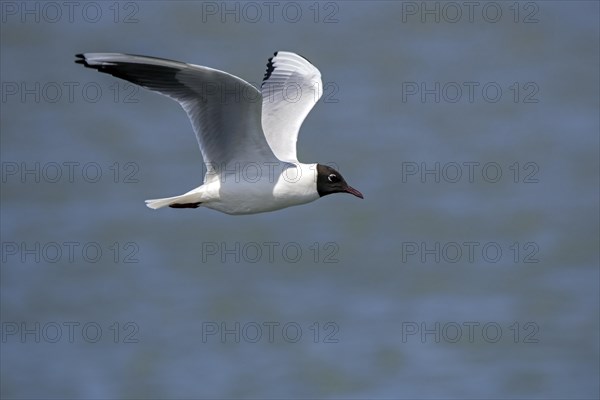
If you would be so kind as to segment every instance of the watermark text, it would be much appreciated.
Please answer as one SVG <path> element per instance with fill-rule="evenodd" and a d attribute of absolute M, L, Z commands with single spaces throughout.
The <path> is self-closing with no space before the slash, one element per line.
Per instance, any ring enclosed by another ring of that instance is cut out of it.
<path fill-rule="evenodd" d="M 482 242 L 478 241 L 466 241 L 428 242 L 405 241 L 400 243 L 402 263 L 448 263 L 452 264 L 461 263 L 473 264 L 480 263 L 495 264 L 501 262 L 511 262 L 515 264 L 536 264 L 540 262 L 539 256 L 540 246 L 534 241 L 520 242 L 516 241 L 505 245 L 495 241 Z"/>
<path fill-rule="evenodd" d="M 409 342 L 434 343 L 497 343 L 503 341 L 514 343 L 539 343 L 539 338 L 538 336 L 540 329 L 538 324 L 534 322 L 526 322 L 522 323 L 517 321 L 511 324 L 503 324 L 493 321 L 479 322 L 479 321 L 451 322 L 422 322 L 406 321 L 402 322 L 401 333 L 401 343 L 407 343 Z"/>
<path fill-rule="evenodd" d="M 126 2 L 116 1 L 109 2 L 79 1 L 1 1 L 0 6 L 1 23 L 46 23 L 50 24 L 59 23 L 98 23 L 102 21 L 111 21 L 115 23 L 139 23 L 140 6 L 138 2 L 130 1 Z"/>
<path fill-rule="evenodd" d="M 113 242 L 105 245 L 95 241 L 84 242 L 80 241 L 50 241 L 46 242 L 38 241 L 32 242 L 2 241 L 1 246 L 1 259 L 3 264 L 10 263 L 47 263 L 51 264 L 62 263 L 70 264 L 81 263 L 88 263 L 95 264 L 102 261 L 117 264 L 134 264 L 140 262 L 139 258 L 140 246 L 134 241 L 122 242 Z"/>
<path fill-rule="evenodd" d="M 254 321 L 242 323 L 238 321 L 225 322 L 207 321 L 202 323 L 202 343 L 214 342 L 229 343 L 297 343 L 304 339 L 316 343 L 338 343 L 339 339 L 338 335 L 340 330 L 338 324 L 334 322 L 314 322 L 308 325 L 292 321 L 282 322 L 273 321 L 253 322 Z"/>
<path fill-rule="evenodd" d="M 318 264 L 340 263 L 340 247 L 338 243 L 329 241 L 324 243 L 316 242 L 305 245 L 295 242 L 266 241 L 268 242 L 203 242 L 201 246 L 201 257 L 202 263 L 214 262 L 227 263 L 268 263 L 270 264 L 284 262 L 286 263 L 311 262 Z"/>
<path fill-rule="evenodd" d="M 403 161 L 400 165 L 401 169 L 401 182 L 404 183 L 465 183 L 485 183 L 494 184 L 503 181 L 517 184 L 521 183 L 526 184 L 539 183 L 539 175 L 540 167 L 536 162 L 528 161 L 522 162 L 516 161 L 511 164 L 504 164 L 494 161 L 484 162 L 476 161 L 426 162 Z"/>
<path fill-rule="evenodd" d="M 97 343 L 101 342 L 124 343 L 139 343 L 139 326 L 134 322 L 114 322 L 110 324 L 104 324 L 93 321 L 69 321 L 59 322 L 53 321 L 45 322 L 33 321 L 35 322 L 21 321 L 7 321 L 1 323 L 1 330 L 0 337 L 2 343 Z"/>
<path fill-rule="evenodd" d="M 53 161 L 49 162 L 26 162 L 6 161 L 0 163 L 0 174 L 2 183 L 43 183 L 47 184 L 66 183 L 97 183 L 101 181 L 116 183 L 138 183 L 139 179 L 137 176 L 140 169 L 138 163 L 129 161 L 125 162 L 115 162 L 111 164 L 103 164 L 96 162 L 64 161 L 60 162 Z"/>

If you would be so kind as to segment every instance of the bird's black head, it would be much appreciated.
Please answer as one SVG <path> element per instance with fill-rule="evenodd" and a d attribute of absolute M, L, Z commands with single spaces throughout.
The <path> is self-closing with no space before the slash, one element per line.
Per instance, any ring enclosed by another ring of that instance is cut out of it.
<path fill-rule="evenodd" d="M 334 169 L 330 167 L 319 164 L 317 164 L 317 190 L 320 197 L 335 193 L 349 193 L 362 199 L 364 198 L 362 193 L 348 185 L 340 173 Z"/>

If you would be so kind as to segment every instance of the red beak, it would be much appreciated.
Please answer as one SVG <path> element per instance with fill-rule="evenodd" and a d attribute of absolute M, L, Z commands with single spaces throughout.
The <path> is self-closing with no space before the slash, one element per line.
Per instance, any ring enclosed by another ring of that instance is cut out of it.
<path fill-rule="evenodd" d="M 353 195 L 362 199 L 364 199 L 363 194 L 359 191 L 349 186 L 348 186 L 345 191 Z"/>

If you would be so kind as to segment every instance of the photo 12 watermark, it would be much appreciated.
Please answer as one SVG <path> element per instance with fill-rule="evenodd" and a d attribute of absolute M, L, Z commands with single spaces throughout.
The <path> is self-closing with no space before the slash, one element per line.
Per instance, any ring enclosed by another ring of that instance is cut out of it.
<path fill-rule="evenodd" d="M 202 23 L 217 22 L 224 23 L 285 23 L 294 24 L 304 21 L 311 22 L 315 24 L 334 24 L 340 22 L 340 3 L 329 1 L 282 1 L 204 1 L 200 3 L 201 9 L 201 15 L 200 19 Z"/>
<path fill-rule="evenodd" d="M 496 264 L 500 262 L 518 264 L 535 264 L 540 263 L 539 255 L 540 247 L 535 241 L 519 242 L 520 241 L 502 243 L 495 241 L 436 241 L 432 242 L 420 241 L 404 241 L 400 243 L 401 255 L 400 259 L 402 264 L 438 264 L 442 263 L 455 264 L 459 263 L 466 264 Z"/>
<path fill-rule="evenodd" d="M 63 103 L 97 103 L 103 100 L 121 104 L 136 104 L 140 102 L 140 86 L 125 82 L 116 82 L 74 81 L 2 81 L 0 88 L 0 100 L 2 104 L 9 104 L 18 103 L 22 104 Z"/>
<path fill-rule="evenodd" d="M 461 183 L 478 184 L 476 183 L 493 184 L 501 183 L 532 184 L 540 183 L 540 167 L 538 163 L 533 161 L 515 161 L 510 163 L 491 161 L 451 161 L 447 162 L 433 161 L 402 161 L 400 165 L 401 183 L 412 183 L 431 184 L 448 183 L 452 184 Z"/>
<path fill-rule="evenodd" d="M 67 23 L 71 24 L 78 23 L 94 24 L 106 21 L 116 23 L 131 24 L 140 22 L 140 2 L 130 1 L 9 1 L 1 1 L 0 6 L 0 19 L 2 23 L 39 24 L 43 23 L 48 24 Z"/>
<path fill-rule="evenodd" d="M 51 161 L 47 162 L 31 161 L 4 161 L 0 163 L 0 177 L 3 184 L 9 183 L 32 184 L 60 184 L 64 183 L 75 184 L 81 183 L 92 184 L 103 182 L 108 182 L 118 184 L 132 184 L 139 183 L 139 175 L 140 168 L 138 162 L 128 161 L 116 161 L 110 164 L 91 161 Z"/>
<path fill-rule="evenodd" d="M 238 321 L 202 321 L 201 336 L 202 343 L 282 343 L 292 344 L 302 342 L 302 341 L 316 343 L 339 343 L 339 338 L 340 326 L 335 322 L 313 322 L 310 324 L 304 324 L 293 321 L 287 321 L 283 322 L 275 321 L 263 321 L 259 322 L 253 321 L 243 323 Z"/>
<path fill-rule="evenodd" d="M 540 7 L 538 2 L 524 1 L 413 1 L 402 1 L 401 19 L 402 23 L 419 22 L 424 24 L 429 23 L 444 23 L 448 24 L 465 23 L 484 23 L 495 24 L 505 20 L 512 21 L 512 23 L 534 24 L 540 22 Z"/>
<path fill-rule="evenodd" d="M 134 241 L 103 243 L 95 241 L 84 241 L 75 240 L 71 241 L 1 241 L 1 259 L 3 265 L 24 264 L 95 264 L 105 262 L 116 264 L 136 264 L 140 262 L 140 246 Z"/>
<path fill-rule="evenodd" d="M 90 344 L 101 343 L 130 344 L 139 343 L 139 335 L 140 329 L 137 323 L 133 321 L 104 323 L 93 321 L 50 321 L 46 322 L 34 321 L 5 321 L 0 324 L 1 328 L 0 337 L 2 343 L 73 343 L 86 343 Z"/>
<path fill-rule="evenodd" d="M 340 262 L 340 245 L 336 242 L 330 241 L 324 242 L 300 243 L 292 241 L 285 242 L 277 241 L 267 241 L 261 242 L 255 241 L 243 242 L 238 241 L 234 242 L 201 242 L 201 263 L 208 263 L 236 264 L 245 263 L 273 264 L 286 263 L 296 264 L 300 262 L 320 264 L 335 264 Z"/>
<path fill-rule="evenodd" d="M 479 82 L 481 81 L 457 81 L 443 82 L 437 81 L 431 82 L 419 81 L 403 81 L 401 87 L 402 103 L 465 103 L 469 104 L 485 102 L 493 104 L 501 102 L 503 100 L 515 103 L 531 104 L 540 103 L 540 87 L 535 81 L 521 82 L 512 82 L 508 84 L 502 84 L 495 81 Z"/>
<path fill-rule="evenodd" d="M 403 321 L 401 328 L 401 343 L 448 343 L 452 344 L 459 343 L 478 343 L 493 344 L 501 342 L 531 344 L 539 343 L 539 336 L 540 326 L 535 322 L 523 322 L 515 321 L 509 324 L 492 321 L 434 322 L 427 322 Z"/>

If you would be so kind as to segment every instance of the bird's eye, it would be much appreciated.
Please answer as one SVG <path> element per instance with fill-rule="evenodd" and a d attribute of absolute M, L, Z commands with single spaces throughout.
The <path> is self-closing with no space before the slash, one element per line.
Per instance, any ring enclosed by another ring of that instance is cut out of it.
<path fill-rule="evenodd" d="M 328 176 L 328 180 L 333 183 L 333 182 L 337 182 L 338 180 L 338 179 L 337 175 L 333 174 L 331 174 Z"/>

